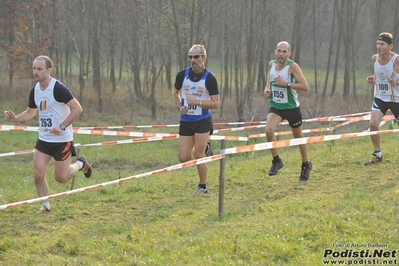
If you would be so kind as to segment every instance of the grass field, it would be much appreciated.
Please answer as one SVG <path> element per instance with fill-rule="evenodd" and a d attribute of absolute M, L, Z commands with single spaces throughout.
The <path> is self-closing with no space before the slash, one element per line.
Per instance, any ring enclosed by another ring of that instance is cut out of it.
<path fill-rule="evenodd" d="M 40 203 L 36 203 L 0 211 L 0 265 L 312 265 L 327 265 L 327 259 L 340 259 L 346 264 L 359 264 L 360 259 L 396 265 L 395 251 L 399 248 L 398 227 L 399 210 L 398 189 L 398 134 L 381 135 L 385 161 L 374 167 L 366 167 L 362 164 L 371 158 L 372 146 L 368 136 L 309 145 L 309 157 L 314 165 L 309 182 L 299 182 L 300 158 L 298 147 L 280 148 L 280 155 L 286 165 L 277 176 L 268 176 L 271 158 L 268 150 L 230 155 L 226 159 L 224 213 L 220 217 L 218 212 L 220 161 L 208 163 L 210 194 L 193 196 L 198 179 L 195 167 L 185 168 L 53 199 L 51 201 L 53 212 L 47 216 L 39 214 Z M 80 150 L 90 161 L 94 169 L 92 178 L 87 179 L 79 172 L 75 182 L 75 189 L 152 171 L 177 164 L 177 139 L 133 144 L 84 147 Z M 0 181 L 0 205 L 36 198 L 32 175 L 32 154 L 0 157 L 2 169 Z M 30 149 L 37 138 L 37 132 L 1 132 L 0 153 Z M 364 251 L 371 252 L 376 249 L 388 252 L 385 258 L 361 258 L 323 257 L 325 252 Z M 123 139 L 103 136 L 75 135 L 75 143 L 87 144 Z M 68 191 L 71 183 L 59 184 L 54 181 L 52 163 L 47 174 L 51 194 Z M 342 129 L 351 133 L 367 129 L 367 124 Z M 220 141 L 212 141 L 215 154 L 220 152 Z M 246 143 L 227 142 L 228 147 L 242 146 Z M 252 142 L 265 142 L 264 138 Z M 169 129 L 172 134 L 177 129 Z"/>

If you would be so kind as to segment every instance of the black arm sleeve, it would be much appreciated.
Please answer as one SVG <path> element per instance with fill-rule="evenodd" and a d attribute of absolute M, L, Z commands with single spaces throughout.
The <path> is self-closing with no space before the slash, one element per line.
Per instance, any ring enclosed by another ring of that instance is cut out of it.
<path fill-rule="evenodd" d="M 207 78 L 206 81 L 206 88 L 208 89 L 209 93 L 209 95 L 217 95 L 219 94 L 217 81 L 215 76 L 211 73 L 210 73 Z"/>
<path fill-rule="evenodd" d="M 37 109 L 36 102 L 35 104 L 34 97 L 34 89 L 35 88 L 31 89 L 29 96 L 29 100 L 28 105 L 29 108 Z"/>
<path fill-rule="evenodd" d="M 74 98 L 74 97 L 69 89 L 62 83 L 58 81 L 57 81 L 55 85 L 54 86 L 54 97 L 57 102 L 62 102 L 66 104 L 72 99 Z"/>
<path fill-rule="evenodd" d="M 180 90 L 183 84 L 184 76 L 184 74 L 185 70 L 181 70 L 183 71 L 178 72 L 176 76 L 175 83 L 174 85 L 177 90 Z"/>

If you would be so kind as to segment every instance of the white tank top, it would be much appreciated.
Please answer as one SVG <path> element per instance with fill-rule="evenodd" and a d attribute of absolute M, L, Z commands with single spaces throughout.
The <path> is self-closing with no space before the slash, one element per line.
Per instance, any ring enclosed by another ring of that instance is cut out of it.
<path fill-rule="evenodd" d="M 272 93 L 270 100 L 270 107 L 273 107 L 279 110 L 293 109 L 299 107 L 298 93 L 294 90 L 290 88 L 284 86 L 276 85 L 275 78 L 279 76 L 288 82 L 296 83 L 294 76 L 288 74 L 290 68 L 294 61 L 290 60 L 284 68 L 280 70 L 276 70 L 276 66 L 277 60 L 273 60 L 270 70 L 270 86 Z"/>
<path fill-rule="evenodd" d="M 60 135 L 55 135 L 49 132 L 51 129 L 60 125 L 65 119 L 69 115 L 70 111 L 69 107 L 63 102 L 57 102 L 54 96 L 54 86 L 56 82 L 56 79 L 52 78 L 48 86 L 44 91 L 40 89 L 40 86 L 38 82 L 34 89 L 34 100 L 36 104 L 38 112 L 39 118 L 39 139 L 46 142 L 55 143 L 68 142 L 73 140 L 73 132 L 72 125 L 68 126 Z"/>
<path fill-rule="evenodd" d="M 181 90 L 182 105 L 187 107 L 187 114 L 181 116 L 181 121 L 186 122 L 192 122 L 199 121 L 208 117 L 212 114 L 209 109 L 203 108 L 198 105 L 189 105 L 186 99 L 188 94 L 192 94 L 196 99 L 201 100 L 209 100 L 210 98 L 209 92 L 206 87 L 206 80 L 210 72 L 207 68 L 205 72 L 200 80 L 196 81 L 191 80 L 189 76 L 189 68 L 186 68 L 183 82 Z"/>
<path fill-rule="evenodd" d="M 388 63 L 384 65 L 381 65 L 378 60 L 378 53 L 374 65 L 375 80 L 374 91 L 374 97 L 378 98 L 385 102 L 399 102 L 399 86 L 397 85 L 393 86 L 388 82 L 388 78 L 394 78 L 399 81 L 399 74 L 394 72 L 394 62 L 398 55 L 394 53 L 394 55 Z"/>

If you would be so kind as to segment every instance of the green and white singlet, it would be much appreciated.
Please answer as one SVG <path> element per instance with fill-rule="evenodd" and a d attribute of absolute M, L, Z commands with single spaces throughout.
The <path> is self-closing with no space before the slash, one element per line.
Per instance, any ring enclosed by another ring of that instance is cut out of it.
<path fill-rule="evenodd" d="M 296 91 L 290 88 L 284 86 L 276 85 L 275 78 L 279 76 L 288 82 L 291 82 L 292 84 L 297 83 L 293 75 L 289 75 L 288 72 L 290 66 L 295 62 L 291 59 L 284 68 L 278 71 L 276 69 L 277 58 L 272 63 L 270 70 L 270 84 L 271 92 L 270 103 L 270 107 L 273 107 L 279 110 L 292 109 L 296 108 L 300 105 L 298 99 L 298 95 Z"/>

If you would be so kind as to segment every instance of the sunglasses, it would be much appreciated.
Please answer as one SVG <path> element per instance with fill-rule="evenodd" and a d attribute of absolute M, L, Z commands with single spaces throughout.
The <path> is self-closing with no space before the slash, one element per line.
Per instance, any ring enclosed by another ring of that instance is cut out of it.
<path fill-rule="evenodd" d="M 200 55 L 193 55 L 195 56 L 189 55 L 188 56 L 188 57 L 190 60 L 194 58 L 195 59 L 197 59 L 201 56 L 203 56 L 203 54 L 198 54 Z"/>

